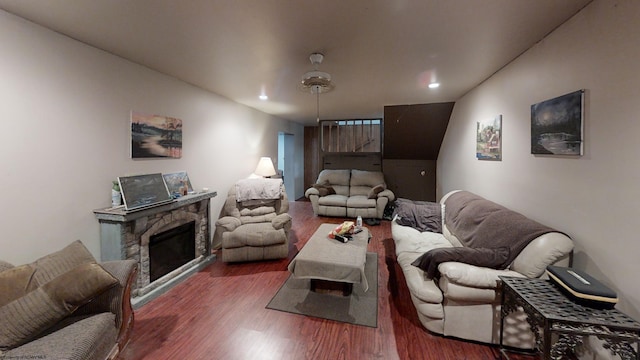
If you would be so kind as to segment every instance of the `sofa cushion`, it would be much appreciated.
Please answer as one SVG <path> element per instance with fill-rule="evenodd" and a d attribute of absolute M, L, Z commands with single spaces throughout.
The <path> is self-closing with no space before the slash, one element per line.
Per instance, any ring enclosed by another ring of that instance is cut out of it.
<path fill-rule="evenodd" d="M 14 265 L 8 262 L 1 260 L 0 261 L 0 272 L 3 271 L 10 269 L 14 267 Z"/>
<path fill-rule="evenodd" d="M 347 169 L 342 170 L 342 169 L 338 170 L 330 169 L 325 169 L 320 172 L 318 176 L 317 183 L 320 184 L 329 184 L 333 186 L 336 185 L 349 186 L 350 177 L 351 171 Z"/>
<path fill-rule="evenodd" d="M 32 278 L 35 271 L 30 265 L 23 265 L 0 272 L 0 307 L 5 305 L 14 300 L 23 296 L 28 292 L 32 286 Z"/>
<path fill-rule="evenodd" d="M 374 199 L 370 199 L 365 196 L 360 195 L 356 195 L 354 196 L 350 196 L 347 200 L 346 206 L 349 208 L 375 208 L 376 206 L 376 200 Z"/>
<path fill-rule="evenodd" d="M 34 280 L 38 286 L 42 285 L 59 276 L 73 269 L 81 264 L 96 262 L 94 258 L 81 241 L 76 240 L 64 248 L 58 251 L 40 258 L 30 265 L 36 269 L 34 276 Z"/>
<path fill-rule="evenodd" d="M 320 197 L 318 201 L 319 205 L 330 206 L 335 206 L 346 207 L 348 198 L 347 196 L 336 194 L 332 194 L 334 195 L 328 195 L 324 197 Z"/>
<path fill-rule="evenodd" d="M 429 232 L 421 232 L 411 227 L 399 225 L 396 221 L 392 221 L 391 226 L 392 236 L 394 240 L 396 252 L 397 255 L 406 252 L 419 253 L 416 257 L 434 248 L 449 247 L 454 246 L 442 235 L 444 234 Z"/>
<path fill-rule="evenodd" d="M 11 264 L 4 262 L 12 267 L 7 270 L 0 273 L 0 306 L 5 305 L 44 284 L 56 277 L 72 269 L 81 264 L 95 262 L 94 258 L 91 254 L 81 242 L 77 240 L 60 250 L 40 258 L 32 263 L 14 267 Z M 1 267 L 7 269 L 7 264 Z"/>
<path fill-rule="evenodd" d="M 459 285 L 477 288 L 485 288 L 494 289 L 499 286 L 499 276 L 504 276 L 523 277 L 523 275 L 514 271 L 508 270 L 500 270 L 483 267 L 457 262 L 447 262 L 439 265 L 438 269 L 440 273 L 440 283 L 442 284 L 445 278 L 447 282 L 452 282 Z"/>
<path fill-rule="evenodd" d="M 370 188 L 380 184 L 384 184 L 384 176 L 382 172 L 376 171 L 371 171 L 355 170 L 354 168 L 351 172 L 350 186 L 366 186 Z"/>
<path fill-rule="evenodd" d="M 0 316 L 3 320 L 3 325 L 0 329 L 0 349 L 6 350 L 17 346 L 29 340 L 75 311 L 78 307 L 86 303 L 118 282 L 115 278 L 96 263 L 85 263 L 57 277 L 31 292 L 5 305 L 0 308 Z"/>
<path fill-rule="evenodd" d="M 74 360 L 95 359 L 106 359 L 116 343 L 117 329 L 114 325 L 114 313 L 101 313 L 96 315 L 79 317 L 74 316 L 64 320 L 63 327 L 57 328 L 53 331 L 43 336 L 4 353 L 5 359 L 34 359 L 38 358 Z"/>

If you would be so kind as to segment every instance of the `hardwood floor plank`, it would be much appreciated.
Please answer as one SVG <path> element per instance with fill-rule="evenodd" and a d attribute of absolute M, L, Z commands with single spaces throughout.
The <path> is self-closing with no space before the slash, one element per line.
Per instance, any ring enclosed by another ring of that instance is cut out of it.
<path fill-rule="evenodd" d="M 290 202 L 290 213 L 293 218 L 289 256 L 283 260 L 228 264 L 217 261 L 135 312 L 135 323 L 130 343 L 120 354 L 119 360 L 164 359 L 229 359 L 233 360 L 256 359 L 357 359 L 462 359 L 479 360 L 500 358 L 498 347 L 447 338 L 429 332 L 420 324 L 401 270 L 395 259 L 395 248 L 391 235 L 390 222 L 384 221 L 378 226 L 368 226 L 373 236 L 367 250 L 378 253 L 378 327 L 373 328 L 308 317 L 264 308 L 288 277 L 287 265 L 322 222 L 339 224 L 346 219 L 317 217 L 313 215 L 310 202 L 304 201 Z M 536 359 L 534 356 L 514 354 L 510 357 L 515 360 Z"/>

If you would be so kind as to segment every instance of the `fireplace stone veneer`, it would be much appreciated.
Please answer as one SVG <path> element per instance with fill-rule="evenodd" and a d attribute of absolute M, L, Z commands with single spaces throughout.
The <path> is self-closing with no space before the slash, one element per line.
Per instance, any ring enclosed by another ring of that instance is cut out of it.
<path fill-rule="evenodd" d="M 138 278 L 132 290 L 133 304 L 137 297 L 147 297 L 152 292 L 203 265 L 211 262 L 216 257 L 211 254 L 209 210 L 210 199 L 218 194 L 215 192 L 206 192 L 181 197 L 172 203 L 135 211 L 127 211 L 122 207 L 93 210 L 100 224 L 101 246 L 101 261 L 132 259 L 138 262 Z M 161 277 L 155 281 L 150 282 L 149 243 L 152 236 L 185 224 L 191 222 L 195 222 L 195 259 Z"/>

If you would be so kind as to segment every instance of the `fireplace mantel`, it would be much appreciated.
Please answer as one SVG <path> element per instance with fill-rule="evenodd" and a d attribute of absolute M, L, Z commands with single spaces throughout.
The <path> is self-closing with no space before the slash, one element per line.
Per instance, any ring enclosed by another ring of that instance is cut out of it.
<path fill-rule="evenodd" d="M 139 266 L 138 278 L 132 293 L 134 306 L 137 298 L 145 297 L 139 302 L 147 302 L 162 288 L 170 287 L 176 282 L 212 262 L 215 256 L 211 254 L 210 236 L 211 232 L 209 209 L 210 199 L 216 196 L 218 192 L 212 191 L 183 196 L 170 203 L 135 211 L 128 211 L 121 207 L 93 210 L 100 224 L 101 250 L 101 261 L 107 261 L 129 259 L 137 260 Z M 195 222 L 195 240 L 196 256 L 194 260 L 151 283 L 149 274 L 149 237 L 155 234 L 183 224 L 188 222 Z"/>
<path fill-rule="evenodd" d="M 110 208 L 94 210 L 96 217 L 100 220 L 104 220 L 120 222 L 125 222 L 134 220 L 161 212 L 170 211 L 184 206 L 190 204 L 198 202 L 205 199 L 209 199 L 216 196 L 217 192 L 214 191 L 210 192 L 204 192 L 180 197 L 173 202 L 158 206 L 140 210 L 129 211 L 125 210 L 124 206 L 119 206 L 114 208 Z"/>

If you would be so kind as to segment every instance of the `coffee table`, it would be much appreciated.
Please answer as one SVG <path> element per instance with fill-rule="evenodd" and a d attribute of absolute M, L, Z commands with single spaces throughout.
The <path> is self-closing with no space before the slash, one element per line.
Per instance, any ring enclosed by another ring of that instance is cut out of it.
<path fill-rule="evenodd" d="M 360 284 L 364 291 L 368 291 L 368 283 L 364 272 L 367 246 L 369 238 L 369 231 L 364 227 L 360 233 L 353 235 L 352 239 L 345 243 L 335 239 L 331 239 L 328 235 L 338 224 L 321 224 L 316 231 L 288 266 L 288 270 L 297 278 L 306 278 L 311 279 L 311 290 L 314 290 L 319 281 L 326 281 L 344 283 L 343 294 L 348 295 L 354 283 Z"/>

